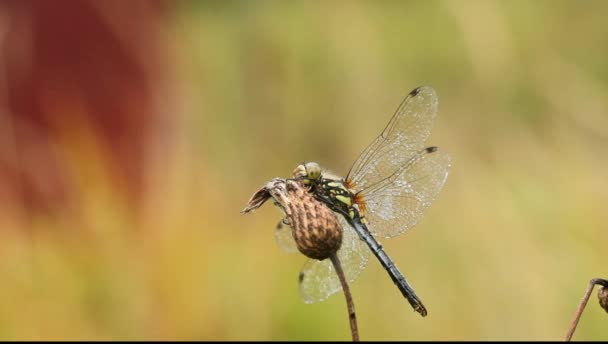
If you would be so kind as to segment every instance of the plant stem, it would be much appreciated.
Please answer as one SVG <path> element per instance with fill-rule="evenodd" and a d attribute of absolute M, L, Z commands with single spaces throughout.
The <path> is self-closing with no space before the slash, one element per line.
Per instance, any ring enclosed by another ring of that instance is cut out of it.
<path fill-rule="evenodd" d="M 585 308 L 591 293 L 593 289 L 596 284 L 601 285 L 608 288 L 608 281 L 599 278 L 595 278 L 590 281 L 586 291 L 578 307 L 572 320 L 564 341 L 570 341 L 573 335 L 582 314 Z"/>
<path fill-rule="evenodd" d="M 348 284 L 340 263 L 336 253 L 334 252 L 330 257 L 331 262 L 333 264 L 342 286 L 346 300 L 350 323 L 351 332 L 352 338 L 355 342 L 359 341 L 359 337 L 357 325 L 354 305 Z"/>

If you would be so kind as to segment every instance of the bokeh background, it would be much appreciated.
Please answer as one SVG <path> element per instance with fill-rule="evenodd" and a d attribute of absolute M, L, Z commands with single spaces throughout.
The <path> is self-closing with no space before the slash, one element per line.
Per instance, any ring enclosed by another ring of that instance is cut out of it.
<path fill-rule="evenodd" d="M 374 259 L 352 287 L 362 340 L 561 340 L 590 278 L 607 277 L 608 205 L 608 1 L 581 1 L 157 1 L 2 1 L 0 5 L 0 339 L 338 340 L 350 340 L 345 301 L 339 292 L 322 304 L 304 305 L 297 294 L 297 275 L 306 258 L 298 254 L 286 254 L 277 247 L 272 234 L 281 214 L 269 203 L 251 215 L 239 215 L 252 193 L 274 176 L 288 177 L 298 162 L 313 160 L 343 175 L 362 149 L 383 129 L 401 99 L 418 85 L 432 85 L 439 95 L 439 115 L 429 142 L 451 153 L 453 164 L 446 186 L 421 223 L 405 235 L 381 242 L 430 309 L 427 319 L 415 314 Z M 598 307 L 595 291 L 573 338 L 583 340 L 608 340 L 608 315 Z"/>

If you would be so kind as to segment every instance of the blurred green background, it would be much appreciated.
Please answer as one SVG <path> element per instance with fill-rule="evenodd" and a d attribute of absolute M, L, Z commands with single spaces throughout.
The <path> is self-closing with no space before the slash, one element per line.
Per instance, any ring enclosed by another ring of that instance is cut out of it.
<path fill-rule="evenodd" d="M 282 252 L 275 244 L 273 232 L 281 213 L 269 203 L 251 215 L 239 215 L 252 193 L 273 177 L 287 177 L 300 161 L 316 161 L 337 174 L 345 174 L 359 153 L 382 130 L 402 98 L 418 85 L 431 85 L 439 95 L 439 113 L 429 143 L 451 153 L 453 167 L 443 190 L 420 224 L 403 236 L 380 241 L 430 310 L 427 318 L 416 315 L 374 258 L 352 287 L 362 340 L 561 340 L 591 277 L 607 278 L 606 247 L 608 240 L 608 48 L 607 1 L 484 1 L 194 1 L 168 2 L 159 27 L 168 57 L 166 82 L 156 97 L 166 122 L 147 149 L 143 179 L 145 187 L 137 210 L 121 198 L 105 174 L 104 160 L 96 157 L 95 139 L 85 135 L 71 136 L 64 159 L 79 198 L 76 206 L 49 215 L 24 212 L 18 202 L 5 202 L 0 235 L 0 339 L 350 340 L 344 296 L 339 292 L 323 303 L 307 305 L 299 297 L 296 279 L 306 257 Z M 580 340 L 608 340 L 608 315 L 598 307 L 595 291 L 573 338 Z"/>

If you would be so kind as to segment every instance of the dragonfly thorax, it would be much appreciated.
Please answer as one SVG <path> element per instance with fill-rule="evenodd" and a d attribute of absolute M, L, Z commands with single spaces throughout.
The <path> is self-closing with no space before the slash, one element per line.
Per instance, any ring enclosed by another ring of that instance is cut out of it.
<path fill-rule="evenodd" d="M 320 182 L 317 184 L 316 193 L 322 198 L 324 198 L 326 204 L 328 204 L 335 211 L 340 211 L 338 212 L 349 214 L 354 202 L 354 194 L 346 187 L 342 181 L 331 179 L 321 178 Z"/>

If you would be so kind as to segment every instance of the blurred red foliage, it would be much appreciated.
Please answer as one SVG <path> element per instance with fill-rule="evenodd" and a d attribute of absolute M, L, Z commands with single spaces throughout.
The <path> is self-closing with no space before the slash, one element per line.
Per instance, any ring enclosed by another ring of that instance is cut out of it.
<path fill-rule="evenodd" d="M 144 151 L 150 137 L 150 126 L 160 117 L 156 99 L 163 86 L 167 62 L 163 25 L 167 8 L 162 1 L 138 0 L 65 0 L 57 1 L 15 0 L 0 2 L 0 137 L 0 202 L 20 203 L 29 211 L 52 213 L 75 202 L 74 187 L 62 156 L 56 148 L 67 142 L 76 143 L 70 133 L 85 128 L 103 154 L 103 161 L 118 195 L 135 205 L 139 202 L 142 189 L 142 177 L 145 168 Z"/>

